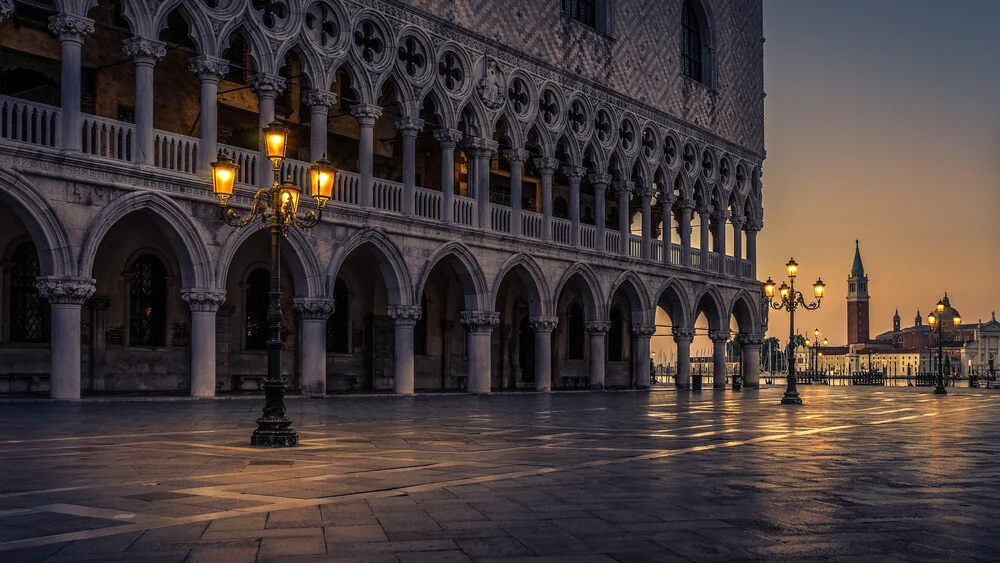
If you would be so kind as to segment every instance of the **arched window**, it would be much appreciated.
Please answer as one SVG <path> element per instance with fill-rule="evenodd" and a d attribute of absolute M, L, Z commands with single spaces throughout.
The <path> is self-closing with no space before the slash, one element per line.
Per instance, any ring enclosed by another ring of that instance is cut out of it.
<path fill-rule="evenodd" d="M 347 286 L 341 279 L 337 277 L 334 289 L 334 310 L 328 319 L 327 326 L 327 352 L 334 353 L 349 353 L 349 298 Z"/>
<path fill-rule="evenodd" d="M 159 258 L 151 254 L 146 254 L 139 257 L 133 264 L 128 276 L 129 294 L 129 346 L 166 346 L 168 315 L 167 311 L 169 282 L 167 269 Z"/>
<path fill-rule="evenodd" d="M 256 268 L 247 277 L 245 289 L 245 340 L 244 349 L 249 350 L 265 350 L 269 338 L 267 314 L 269 306 L 270 272 L 264 268 Z"/>
<path fill-rule="evenodd" d="M 574 302 L 569 307 L 567 311 L 567 322 L 568 326 L 567 359 L 574 360 L 584 360 L 584 354 L 585 331 L 583 310 L 579 303 Z"/>
<path fill-rule="evenodd" d="M 703 32 L 693 0 L 685 0 L 682 11 L 681 65 L 683 75 L 699 82 L 705 83 L 703 76 Z"/>
<path fill-rule="evenodd" d="M 608 336 L 607 348 L 609 361 L 622 361 L 622 351 L 623 329 L 624 320 L 620 308 L 616 306 L 612 308 L 610 315 L 610 330 Z"/>
<path fill-rule="evenodd" d="M 427 355 L 427 317 L 429 313 L 426 292 L 423 292 L 421 302 L 421 314 L 414 327 L 414 346 L 416 355 Z"/>
<path fill-rule="evenodd" d="M 10 272 L 7 308 L 9 312 L 9 339 L 13 342 L 49 342 L 50 311 L 48 301 L 38 295 L 36 279 L 40 274 L 39 258 L 34 243 L 29 241 L 19 244 L 10 255 Z"/>

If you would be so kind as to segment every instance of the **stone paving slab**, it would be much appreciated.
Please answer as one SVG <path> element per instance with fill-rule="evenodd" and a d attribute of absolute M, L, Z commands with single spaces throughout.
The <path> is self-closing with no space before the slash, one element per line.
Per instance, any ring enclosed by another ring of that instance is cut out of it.
<path fill-rule="evenodd" d="M 460 396 L 289 398 L 286 405 L 302 437 L 300 448 L 261 451 L 247 445 L 261 401 L 158 401 L 4 402 L 0 416 L 0 561 L 392 561 L 396 562 L 503 561 L 1000 561 L 1000 441 L 996 432 L 1000 392 L 957 389 L 940 398 L 923 389 L 807 388 L 803 407 L 779 406 L 780 389 L 692 393 L 573 393 Z"/>

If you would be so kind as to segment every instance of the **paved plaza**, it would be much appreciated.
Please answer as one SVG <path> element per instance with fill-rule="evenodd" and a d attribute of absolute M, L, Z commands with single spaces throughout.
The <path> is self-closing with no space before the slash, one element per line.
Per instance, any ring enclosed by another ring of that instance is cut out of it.
<path fill-rule="evenodd" d="M 286 403 L 301 433 L 300 448 L 262 451 L 246 445 L 262 400 L 25 402 L 0 403 L 0 561 L 475 561 L 518 559 L 541 561 L 672 561 L 701 560 L 890 561 L 1000 560 L 999 393 L 955 388 L 945 397 L 932 396 L 931 389 L 836 388 L 807 386 L 802 407 L 781 407 L 779 388 L 733 392 L 570 393 L 463 396 L 292 398 Z"/>

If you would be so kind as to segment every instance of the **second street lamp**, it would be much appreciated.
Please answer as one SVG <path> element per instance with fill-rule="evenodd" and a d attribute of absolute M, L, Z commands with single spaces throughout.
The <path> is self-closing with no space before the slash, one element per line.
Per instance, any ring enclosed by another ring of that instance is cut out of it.
<path fill-rule="evenodd" d="M 937 383 L 934 394 L 943 395 L 947 393 L 944 383 L 943 343 L 943 329 L 945 322 L 943 318 L 943 314 L 945 310 L 945 305 L 943 301 L 939 301 L 936 306 L 937 315 L 933 312 L 928 315 L 928 322 L 932 333 L 936 332 L 938 336 L 938 374 Z M 952 319 L 954 326 L 957 327 L 961 324 L 961 317 L 956 313 Z"/>
<path fill-rule="evenodd" d="M 302 189 L 290 182 L 280 182 L 280 165 L 285 156 L 289 130 L 276 121 L 263 129 L 265 151 L 272 164 L 273 182 L 271 187 L 258 190 L 252 200 L 249 212 L 245 217 L 234 209 L 226 207 L 233 192 L 239 166 L 221 150 L 217 161 L 212 163 L 213 173 L 213 189 L 219 199 L 221 219 L 233 227 L 244 227 L 257 217 L 261 219 L 263 229 L 270 234 L 271 265 L 268 312 L 269 338 L 266 345 L 268 362 L 266 378 L 264 382 L 265 402 L 262 416 L 256 420 L 258 426 L 251 436 L 251 446 L 282 447 L 297 445 L 298 437 L 286 412 L 284 401 L 285 382 L 281 374 L 281 358 L 283 346 L 280 334 L 281 313 L 280 260 L 280 242 L 291 227 L 311 228 L 320 221 L 324 207 L 332 194 L 335 171 L 330 162 L 323 158 L 310 167 L 311 196 L 316 200 L 317 209 L 307 211 L 301 219 L 297 214 Z"/>
<path fill-rule="evenodd" d="M 781 286 L 777 288 L 780 300 L 775 302 L 775 282 L 769 277 L 763 286 L 765 297 L 770 307 L 776 310 L 787 310 L 789 314 L 788 372 L 785 392 L 780 404 L 803 404 L 797 391 L 795 371 L 794 328 L 794 319 L 795 311 L 799 306 L 807 310 L 814 310 L 819 308 L 825 292 L 825 285 L 820 278 L 813 285 L 815 301 L 810 303 L 806 303 L 803 294 L 795 290 L 794 281 L 797 274 L 798 265 L 792 257 L 786 265 L 789 283 L 782 282 Z"/>

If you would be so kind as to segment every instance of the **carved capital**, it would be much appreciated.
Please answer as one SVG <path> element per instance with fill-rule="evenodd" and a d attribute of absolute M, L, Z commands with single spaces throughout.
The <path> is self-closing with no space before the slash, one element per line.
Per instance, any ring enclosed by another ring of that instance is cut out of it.
<path fill-rule="evenodd" d="M 182 299 L 188 303 L 189 307 L 192 312 L 217 312 L 226 300 L 226 292 L 207 289 L 192 289 L 183 291 L 181 295 Z"/>
<path fill-rule="evenodd" d="M 282 77 L 276 75 L 264 73 L 257 73 L 248 80 L 248 87 L 260 98 L 275 98 L 283 92 L 286 86 L 286 80 Z"/>
<path fill-rule="evenodd" d="M 553 173 L 558 168 L 559 164 L 558 159 L 549 157 L 540 157 L 533 160 L 535 165 L 541 173 Z"/>
<path fill-rule="evenodd" d="M 489 158 L 499 149 L 499 144 L 494 140 L 475 137 L 467 137 L 463 143 L 463 148 L 468 152 L 471 157 Z"/>
<path fill-rule="evenodd" d="M 356 104 L 351 107 L 351 113 L 357 120 L 360 126 L 364 126 L 373 127 L 376 121 L 382 114 L 382 108 L 378 106 L 369 104 Z"/>
<path fill-rule="evenodd" d="M 415 325 L 417 321 L 421 318 L 422 311 L 420 306 L 390 305 L 387 310 L 388 316 L 393 319 L 395 325 Z"/>
<path fill-rule="evenodd" d="M 200 55 L 189 59 L 188 69 L 197 75 L 202 80 L 209 80 L 217 82 L 229 72 L 230 68 L 228 61 L 224 59 L 205 55 Z"/>
<path fill-rule="evenodd" d="M 60 41 L 72 41 L 82 44 L 87 37 L 95 32 L 95 26 L 94 21 L 88 18 L 69 14 L 58 14 L 49 18 L 49 29 L 59 37 Z M 0 0 L 0 22 L 13 11 L 13 2 L 8 0 Z M 8 1 L 10 10 L 5 13 L 3 6 L 4 1 Z"/>
<path fill-rule="evenodd" d="M 674 327 L 672 331 L 673 336 L 675 341 L 681 343 L 685 342 L 689 343 L 693 340 L 694 336 L 694 330 L 690 328 L 686 328 Z"/>
<path fill-rule="evenodd" d="M 681 200 L 678 206 L 682 211 L 685 210 L 690 211 L 694 209 L 696 204 L 691 200 L 685 199 Z"/>
<path fill-rule="evenodd" d="M 453 150 L 459 141 L 463 138 L 463 134 L 457 130 L 444 128 L 436 130 L 433 134 L 433 137 L 440 143 L 443 149 Z"/>
<path fill-rule="evenodd" d="M 764 340 L 764 335 L 755 333 L 741 333 L 737 335 L 737 339 L 743 346 L 758 347 L 762 345 Z"/>
<path fill-rule="evenodd" d="M 502 156 L 512 165 L 522 166 L 527 159 L 530 153 L 523 149 L 508 149 L 502 152 Z"/>
<path fill-rule="evenodd" d="M 734 228 L 738 230 L 742 228 L 742 227 L 746 221 L 746 217 L 743 215 L 733 215 L 731 218 L 731 222 L 734 226 Z"/>
<path fill-rule="evenodd" d="M 39 295 L 47 300 L 52 304 L 58 304 L 81 305 L 94 294 L 96 287 L 96 280 L 89 278 L 73 278 L 41 277 L 35 282 Z"/>
<path fill-rule="evenodd" d="M 587 321 L 584 325 L 586 331 L 592 335 L 605 335 L 610 331 L 611 323 L 606 321 Z"/>
<path fill-rule="evenodd" d="M 730 216 L 730 214 L 727 210 L 723 209 L 721 210 L 717 210 L 713 215 L 715 219 L 721 222 L 724 222 L 728 220 Z"/>
<path fill-rule="evenodd" d="M 493 329 L 499 322 L 499 313 L 492 311 L 462 311 L 460 314 L 460 321 L 467 329 L 471 333 L 491 333 Z"/>
<path fill-rule="evenodd" d="M 716 343 L 723 342 L 728 342 L 730 338 L 730 331 L 726 330 L 722 330 L 716 331 L 713 330 L 708 332 L 709 339 Z"/>
<path fill-rule="evenodd" d="M 321 108 L 326 111 L 333 107 L 337 102 L 337 95 L 327 90 L 310 89 L 304 92 L 302 99 L 304 104 L 311 108 Z"/>
<path fill-rule="evenodd" d="M 138 62 L 153 64 L 164 57 L 166 53 L 165 43 L 160 41 L 141 37 L 132 37 L 123 41 L 123 53 L 128 57 Z"/>
<path fill-rule="evenodd" d="M 423 129 L 425 123 L 423 120 L 412 117 L 404 116 L 397 119 L 395 124 L 396 128 L 400 131 L 403 137 L 416 137 L 419 131 Z"/>
<path fill-rule="evenodd" d="M 636 186 L 635 191 L 636 195 L 641 199 L 643 203 L 650 203 L 652 199 L 658 192 L 651 186 Z"/>
<path fill-rule="evenodd" d="M 705 204 L 697 207 L 697 211 L 706 221 L 710 217 L 714 210 L 714 207 L 710 205 Z"/>
<path fill-rule="evenodd" d="M 295 298 L 293 301 L 293 309 L 298 312 L 302 318 L 312 320 L 326 319 L 334 312 L 334 303 L 330 300 L 318 298 Z"/>
<path fill-rule="evenodd" d="M 529 325 L 534 332 L 551 333 L 558 325 L 559 317 L 531 317 L 529 321 Z"/>
<path fill-rule="evenodd" d="M 759 220 L 754 219 L 747 221 L 745 226 L 745 230 L 749 232 L 755 233 L 760 231 L 763 227 L 763 222 Z"/>
<path fill-rule="evenodd" d="M 631 327 L 632 334 L 637 337 L 647 339 L 654 335 L 656 330 L 656 326 L 651 324 L 633 324 Z"/>
<path fill-rule="evenodd" d="M 582 178 L 586 175 L 587 171 L 585 168 L 578 166 L 563 166 L 563 172 L 568 178 L 570 182 L 574 182 L 579 183 Z"/>
<path fill-rule="evenodd" d="M 598 173 L 589 175 L 588 179 L 593 186 L 594 186 L 595 190 L 606 190 L 612 179 L 611 175 L 604 173 Z"/>

